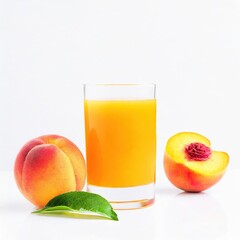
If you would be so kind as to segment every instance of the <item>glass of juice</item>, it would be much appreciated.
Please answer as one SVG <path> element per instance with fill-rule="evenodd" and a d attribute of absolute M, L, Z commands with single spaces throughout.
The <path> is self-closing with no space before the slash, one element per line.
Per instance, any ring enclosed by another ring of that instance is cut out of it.
<path fill-rule="evenodd" d="M 155 189 L 156 147 L 156 103 L 155 94 L 156 88 L 155 84 L 84 84 L 84 103 L 85 125 L 86 147 L 87 177 L 87 187 L 88 191 L 99 194 L 107 199 L 115 209 L 133 209 L 148 206 L 154 203 Z"/>

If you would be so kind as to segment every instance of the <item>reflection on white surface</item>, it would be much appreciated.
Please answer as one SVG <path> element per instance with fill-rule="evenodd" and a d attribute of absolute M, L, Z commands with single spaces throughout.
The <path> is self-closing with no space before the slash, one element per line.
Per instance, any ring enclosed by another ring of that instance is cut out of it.
<path fill-rule="evenodd" d="M 70 239 L 92 240 L 96 239 L 101 240 L 110 240 L 114 239 L 118 240 L 147 239 L 156 239 L 155 232 L 155 216 L 156 212 L 154 207 L 150 207 L 145 209 L 126 211 L 118 211 L 119 221 L 117 222 L 109 220 L 89 219 L 80 219 L 64 218 L 49 216 L 29 215 L 24 224 L 22 225 L 18 235 L 18 239 L 23 240 L 28 236 L 28 239 L 51 239 L 62 239 Z"/>
<path fill-rule="evenodd" d="M 181 240 L 182 239 L 186 240 L 191 239 L 197 240 L 208 239 L 214 240 L 215 239 L 223 239 L 226 234 L 228 230 L 228 223 L 226 215 L 220 203 L 208 193 L 200 193 L 194 194 L 184 192 L 177 195 L 170 200 L 164 212 L 163 219 L 163 226 L 164 236 L 168 239 L 174 240 L 175 239 Z"/>

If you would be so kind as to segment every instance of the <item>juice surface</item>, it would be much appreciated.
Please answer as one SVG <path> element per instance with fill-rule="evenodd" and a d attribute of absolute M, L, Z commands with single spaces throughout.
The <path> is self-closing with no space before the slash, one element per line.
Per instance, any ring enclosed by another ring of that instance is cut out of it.
<path fill-rule="evenodd" d="M 156 146 L 156 100 L 85 100 L 84 105 L 85 110 L 86 144 L 87 166 L 88 184 L 103 187 L 128 187 L 149 184 L 155 182 Z"/>

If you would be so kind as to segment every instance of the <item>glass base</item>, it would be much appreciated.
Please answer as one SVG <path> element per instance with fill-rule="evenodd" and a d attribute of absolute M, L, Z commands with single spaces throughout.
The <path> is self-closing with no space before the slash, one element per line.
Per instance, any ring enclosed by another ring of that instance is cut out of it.
<path fill-rule="evenodd" d="M 146 185 L 133 187 L 117 188 L 101 187 L 92 185 L 88 185 L 87 187 L 87 191 L 98 194 L 107 199 L 115 210 L 122 210 L 137 209 L 146 207 L 151 205 L 154 203 L 155 193 L 155 185 L 154 183 Z"/>

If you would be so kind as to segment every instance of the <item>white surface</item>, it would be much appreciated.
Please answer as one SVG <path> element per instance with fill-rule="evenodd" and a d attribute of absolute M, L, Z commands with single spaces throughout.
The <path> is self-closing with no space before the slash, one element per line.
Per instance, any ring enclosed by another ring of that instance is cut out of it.
<path fill-rule="evenodd" d="M 0 204 L 0 240 L 24 240 L 29 239 L 40 240 L 44 239 L 49 240 L 53 239 L 64 240 L 69 239 L 73 240 L 77 239 L 88 240 L 130 240 L 134 239 L 157 240 L 161 239 L 168 240 L 220 240 L 224 239 L 231 240 L 240 239 L 240 230 L 239 226 L 240 218 L 240 188 L 236 185 L 240 180 L 240 171 L 229 170 L 219 183 L 204 193 L 196 194 L 189 194 L 179 191 L 163 179 L 157 183 L 156 196 L 156 201 L 154 205 L 145 209 L 125 211 L 116 211 L 119 217 L 119 221 L 79 219 L 34 215 L 30 213 L 35 209 L 20 193 L 17 188 L 11 172 L 0 172 L 0 187 L 1 191 Z"/>
<path fill-rule="evenodd" d="M 240 68 L 240 0 L 204 0 L 200 1 L 184 0 L 124 0 L 120 1 L 102 0 L 81 1 L 77 0 L 43 0 L 39 1 L 29 0 L 0 0 L 0 169 L 12 170 L 16 154 L 25 142 L 40 135 L 52 133 L 63 135 L 77 144 L 84 153 L 84 136 L 82 96 L 82 84 L 96 82 L 156 82 L 158 103 L 158 167 L 157 176 L 161 174 L 162 156 L 166 141 L 172 135 L 181 131 L 193 131 L 201 133 L 211 140 L 214 148 L 228 152 L 231 158 L 230 169 L 239 168 L 239 158 L 240 154 L 239 141 L 240 131 L 239 124 L 240 120 L 239 107 L 240 97 L 239 90 Z"/>

